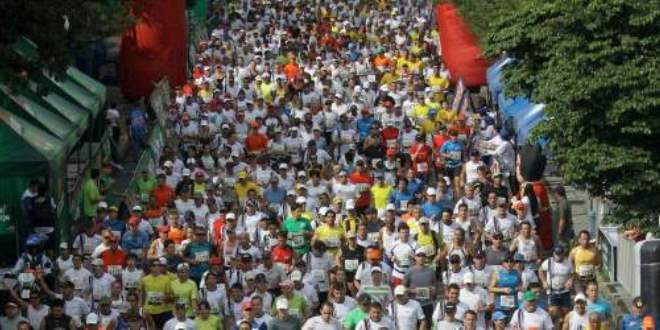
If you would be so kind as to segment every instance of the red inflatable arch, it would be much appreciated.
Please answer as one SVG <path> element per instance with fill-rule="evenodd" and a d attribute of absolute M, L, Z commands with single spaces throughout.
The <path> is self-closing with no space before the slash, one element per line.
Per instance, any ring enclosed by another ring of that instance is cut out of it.
<path fill-rule="evenodd" d="M 457 9 L 453 4 L 441 4 L 436 7 L 436 19 L 438 26 L 442 51 L 443 60 L 451 73 L 452 83 L 456 83 L 461 76 L 466 87 L 478 87 L 486 84 L 486 71 L 490 64 L 489 61 L 482 57 L 482 51 L 478 44 L 476 37 L 471 33 Z"/>
<path fill-rule="evenodd" d="M 186 37 L 185 0 L 133 0 L 133 13 L 136 17 L 136 24 L 128 29 L 122 37 L 120 56 L 121 91 L 128 99 L 136 99 L 150 94 L 153 88 L 153 82 L 157 81 L 166 75 L 172 86 L 182 85 L 186 80 Z"/>

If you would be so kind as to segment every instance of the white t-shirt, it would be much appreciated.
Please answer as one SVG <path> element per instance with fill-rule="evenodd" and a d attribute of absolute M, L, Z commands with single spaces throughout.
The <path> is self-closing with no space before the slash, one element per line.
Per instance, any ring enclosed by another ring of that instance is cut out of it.
<path fill-rule="evenodd" d="M 568 290 L 565 286 L 566 281 L 571 277 L 572 271 L 572 266 L 568 258 L 566 258 L 562 261 L 558 262 L 552 257 L 545 260 L 541 265 L 540 269 L 546 273 L 546 281 L 551 287 L 552 291 L 556 293 L 560 293 L 568 291 Z"/>
<path fill-rule="evenodd" d="M 345 318 L 357 305 L 356 301 L 351 297 L 349 296 L 345 296 L 343 303 L 341 303 L 333 302 L 333 304 L 335 316 L 342 324 Z"/>
<path fill-rule="evenodd" d="M 163 328 L 163 330 L 173 330 L 180 329 L 176 327 L 181 323 L 185 324 L 185 326 L 186 330 L 195 330 L 196 328 L 195 324 L 194 323 L 192 319 L 186 318 L 185 322 L 180 321 L 175 317 L 166 322 Z"/>
<path fill-rule="evenodd" d="M 90 277 L 93 275 L 86 269 L 82 267 L 79 269 L 71 268 L 64 273 L 63 279 L 66 281 L 71 281 L 74 285 L 74 289 L 76 294 L 80 296 L 86 292 L 90 289 Z"/>
<path fill-rule="evenodd" d="M 124 269 L 122 272 L 122 285 L 125 290 L 134 289 L 138 289 L 140 280 L 143 275 L 143 270 L 136 268 L 132 270 Z"/>
<path fill-rule="evenodd" d="M 418 322 L 424 320 L 425 316 L 423 311 L 419 302 L 413 299 L 409 299 L 407 303 L 402 305 L 396 300 L 388 307 L 389 311 L 389 315 L 392 315 L 394 322 L 398 329 L 417 329 Z"/>
<path fill-rule="evenodd" d="M 337 319 L 332 318 L 329 323 L 324 321 L 321 316 L 316 316 L 307 320 L 303 325 L 302 330 L 341 330 L 342 328 L 341 324 L 339 323 Z"/>
<path fill-rule="evenodd" d="M 102 273 L 104 274 L 100 277 L 93 276 L 91 281 L 92 285 L 92 296 L 95 301 L 99 301 L 102 297 L 107 296 L 110 291 L 112 283 L 115 281 L 115 278 L 111 275 L 107 273 Z"/>
<path fill-rule="evenodd" d="M 382 316 L 379 322 L 366 318 L 359 322 L 355 329 L 356 330 L 379 330 L 384 328 L 388 330 L 394 330 L 395 328 L 393 321 L 387 316 Z"/>
<path fill-rule="evenodd" d="M 210 313 L 213 315 L 220 315 L 220 311 L 225 311 L 228 309 L 227 302 L 227 296 L 226 289 L 222 286 L 218 285 L 215 290 L 211 291 L 205 288 L 201 288 L 199 291 L 200 300 L 208 302 L 210 307 Z"/>
<path fill-rule="evenodd" d="M 50 310 L 49 306 L 45 305 L 41 305 L 41 309 L 35 309 L 30 303 L 27 308 L 27 318 L 34 329 L 39 329 L 41 322 L 48 314 Z"/>
<path fill-rule="evenodd" d="M 525 308 L 517 309 L 513 314 L 510 322 L 510 326 L 516 328 L 526 330 L 549 330 L 553 329 L 553 323 L 551 318 L 549 314 L 544 310 L 538 307 L 537 307 L 534 312 L 528 312 Z"/>

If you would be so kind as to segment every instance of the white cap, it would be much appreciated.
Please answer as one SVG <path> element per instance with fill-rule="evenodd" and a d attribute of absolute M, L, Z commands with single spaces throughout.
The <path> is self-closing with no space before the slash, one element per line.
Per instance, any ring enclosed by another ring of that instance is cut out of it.
<path fill-rule="evenodd" d="M 281 163 L 278 168 L 281 169 L 288 169 L 288 165 L 285 163 Z"/>
<path fill-rule="evenodd" d="M 397 285 L 394 290 L 394 294 L 397 295 L 405 295 L 407 292 L 407 288 L 403 285 Z"/>
<path fill-rule="evenodd" d="M 276 308 L 279 309 L 287 309 L 288 311 L 289 306 L 288 301 L 286 298 L 280 297 L 282 298 L 278 298 L 276 302 Z"/>
<path fill-rule="evenodd" d="M 230 212 L 231 213 L 227 213 L 225 217 L 227 219 L 236 219 L 236 215 L 234 213 Z"/>
<path fill-rule="evenodd" d="M 306 177 L 306 172 L 304 171 L 299 171 L 297 174 L 298 177 L 302 177 L 300 176 Z"/>
<path fill-rule="evenodd" d="M 300 196 L 296 198 L 296 204 L 305 204 L 306 202 L 306 198 L 304 196 Z"/>
<path fill-rule="evenodd" d="M 165 161 L 163 166 L 166 167 L 173 167 L 173 165 L 174 165 L 172 161 L 168 160 L 166 161 Z"/>
<path fill-rule="evenodd" d="M 396 209 L 395 205 L 392 203 L 388 203 L 386 206 L 385 210 L 388 211 L 395 211 Z"/>
<path fill-rule="evenodd" d="M 428 195 L 436 195 L 436 189 L 432 187 L 428 187 L 430 188 L 427 188 L 426 193 Z"/>
<path fill-rule="evenodd" d="M 428 224 L 429 223 L 429 219 L 426 217 L 420 217 L 420 219 L 418 221 L 419 224 L 424 224 L 424 223 Z"/>
<path fill-rule="evenodd" d="M 174 330 L 187 330 L 188 328 L 185 322 L 177 322 L 174 327 Z"/>
<path fill-rule="evenodd" d="M 59 248 L 62 249 L 68 249 L 69 247 L 67 242 L 62 242 L 61 244 L 60 242 Z"/>
<path fill-rule="evenodd" d="M 355 208 L 355 200 L 353 199 L 347 199 L 345 203 L 345 208 L 348 210 L 354 210 Z"/>
<path fill-rule="evenodd" d="M 463 279 L 462 279 L 464 284 L 471 283 L 473 284 L 474 282 L 474 274 L 471 272 L 467 272 L 463 275 Z"/>
<path fill-rule="evenodd" d="M 381 272 L 382 274 L 382 270 L 381 267 L 375 266 L 377 267 L 372 267 L 371 269 L 371 273 L 377 272 Z"/>
<path fill-rule="evenodd" d="M 196 162 L 194 158 L 188 158 L 186 162 L 188 164 L 195 164 Z"/>
<path fill-rule="evenodd" d="M 321 216 L 325 216 L 329 210 L 329 208 L 324 206 L 319 208 L 318 212 Z"/>
<path fill-rule="evenodd" d="M 182 172 L 182 175 L 185 176 L 190 176 L 191 174 L 191 170 L 187 168 L 184 168 Z"/>
<path fill-rule="evenodd" d="M 167 264 L 168 263 L 166 258 L 165 257 L 161 257 L 157 260 L 159 260 L 160 265 L 162 265 L 166 266 Z"/>
<path fill-rule="evenodd" d="M 574 298 L 574 302 L 577 302 L 579 300 L 585 301 L 586 302 L 587 301 L 586 296 L 582 293 L 580 292 L 579 294 L 578 292 Z"/>
<path fill-rule="evenodd" d="M 422 246 L 422 247 L 417 248 L 415 251 L 415 255 L 422 254 L 427 255 L 427 250 L 426 248 Z"/>
<path fill-rule="evenodd" d="M 99 258 L 94 259 L 91 263 L 94 266 L 103 266 L 103 260 Z"/>
<path fill-rule="evenodd" d="M 97 314 L 95 313 L 91 313 L 86 316 L 86 324 L 89 325 L 94 324 L 94 325 L 98 324 L 99 320 L 99 318 Z"/>
<path fill-rule="evenodd" d="M 142 212 L 143 210 L 142 206 L 138 205 L 134 205 L 136 206 L 133 206 L 132 211 L 137 212 Z"/>
<path fill-rule="evenodd" d="M 303 277 L 301 272 L 297 270 L 294 270 L 290 275 L 290 280 L 295 282 L 296 281 L 302 281 L 302 279 Z"/>
<path fill-rule="evenodd" d="M 209 124 L 208 120 L 201 120 L 200 122 L 200 126 L 208 126 Z"/>
<path fill-rule="evenodd" d="M 103 201 L 101 201 L 97 204 L 97 208 L 99 209 L 104 208 L 102 209 L 107 209 L 108 207 L 108 206 L 107 202 Z"/>

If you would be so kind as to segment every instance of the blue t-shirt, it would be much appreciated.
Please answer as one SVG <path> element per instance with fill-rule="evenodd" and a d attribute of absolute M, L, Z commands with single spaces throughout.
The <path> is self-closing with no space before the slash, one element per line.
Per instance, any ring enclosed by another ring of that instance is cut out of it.
<path fill-rule="evenodd" d="M 449 158 L 446 161 L 446 165 L 451 168 L 455 168 L 462 165 L 462 154 L 465 147 L 462 142 L 458 141 L 450 141 L 445 142 L 442 146 L 439 152 L 449 154 Z"/>
<path fill-rule="evenodd" d="M 442 211 L 443 208 L 441 204 L 436 202 L 437 203 L 433 203 L 426 201 L 421 207 L 421 211 L 424 217 L 430 218 L 433 219 L 438 216 L 439 216 Z"/>
<path fill-rule="evenodd" d="M 359 133 L 359 135 L 360 141 L 364 140 L 368 135 L 371 127 L 375 120 L 373 116 L 370 116 L 366 117 L 362 117 L 357 120 L 357 129 Z"/>
<path fill-rule="evenodd" d="M 126 251 L 140 250 L 150 246 L 150 242 L 149 237 L 147 233 L 138 229 L 135 233 L 129 231 L 124 234 L 122 238 L 121 243 L 122 248 Z"/>
<path fill-rule="evenodd" d="M 406 202 L 412 199 L 413 197 L 411 194 L 406 191 L 402 192 L 399 190 L 394 190 L 390 195 L 388 199 L 388 203 L 393 203 L 398 210 L 401 206 L 401 202 L 404 201 Z"/>
<path fill-rule="evenodd" d="M 282 188 L 278 187 L 273 189 L 272 187 L 267 188 L 269 189 L 264 190 L 263 194 L 265 199 L 267 200 L 269 204 L 283 204 L 286 196 L 286 190 Z"/>
<path fill-rule="evenodd" d="M 612 308 L 610 303 L 599 297 L 600 298 L 597 298 L 595 302 L 591 302 L 589 301 L 586 308 L 588 313 L 596 312 L 602 316 L 607 318 L 611 318 L 612 314 Z"/>
<path fill-rule="evenodd" d="M 413 179 L 408 182 L 407 188 L 407 192 L 411 195 L 413 196 L 417 193 L 421 191 L 424 186 L 423 182 L 417 179 Z"/>

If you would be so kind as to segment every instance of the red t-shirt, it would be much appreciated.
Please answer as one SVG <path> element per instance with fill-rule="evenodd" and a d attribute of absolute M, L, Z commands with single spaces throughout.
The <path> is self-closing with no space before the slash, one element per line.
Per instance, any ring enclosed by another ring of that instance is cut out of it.
<path fill-rule="evenodd" d="M 278 246 L 273 247 L 271 253 L 271 258 L 274 263 L 281 263 L 285 264 L 290 265 L 293 257 L 294 251 L 290 247 L 286 246 L 287 247 L 282 247 L 278 245 Z"/>
<path fill-rule="evenodd" d="M 126 254 L 123 250 L 119 250 L 113 251 L 110 248 L 100 254 L 100 257 L 103 261 L 105 267 L 113 265 L 117 265 L 124 266 L 126 259 Z"/>
<path fill-rule="evenodd" d="M 353 172 L 349 178 L 350 182 L 357 185 L 363 185 L 364 188 L 356 202 L 356 206 L 361 207 L 365 207 L 369 205 L 371 201 L 370 187 L 373 185 L 373 179 L 368 173 Z"/>
<path fill-rule="evenodd" d="M 161 186 L 156 186 L 151 193 L 154 197 L 159 208 L 167 206 L 170 202 L 174 200 L 175 196 L 174 189 L 167 185 Z"/>

